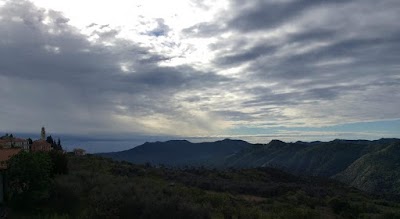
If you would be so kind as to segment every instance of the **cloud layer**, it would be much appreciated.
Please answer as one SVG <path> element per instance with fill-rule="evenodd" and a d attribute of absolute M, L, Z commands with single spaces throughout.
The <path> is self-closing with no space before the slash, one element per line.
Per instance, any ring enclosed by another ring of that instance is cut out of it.
<path fill-rule="evenodd" d="M 207 38 L 217 34 L 221 36 L 227 35 L 226 39 L 222 39 L 210 46 L 211 50 L 217 54 L 213 64 L 220 70 L 235 69 L 240 89 L 236 89 L 241 97 L 245 97 L 236 106 L 238 112 L 242 112 L 246 109 L 252 112 L 243 114 L 243 120 L 248 121 L 249 114 L 260 123 L 273 121 L 277 125 L 299 126 L 328 125 L 362 121 L 399 118 L 399 114 L 395 109 L 399 107 L 400 71 L 398 63 L 400 55 L 400 25 L 396 22 L 399 18 L 400 4 L 396 1 L 253 1 L 244 3 L 240 1 L 232 1 L 229 10 L 225 12 L 227 16 L 222 15 L 215 21 L 189 27 L 185 31 L 189 36 Z"/>
<path fill-rule="evenodd" d="M 352 1 L 259 0 L 245 2 L 233 0 L 207 20 L 176 28 L 167 18 L 147 19 L 141 17 L 144 28 L 138 28 L 135 33 L 139 40 L 123 37 L 124 27 L 93 23 L 82 29 L 72 26 L 68 17 L 60 12 L 43 9 L 28 1 L 7 1 L 0 9 L 0 91 L 3 101 L 0 110 L 0 130 L 36 131 L 38 126 L 45 125 L 59 132 L 72 133 L 135 133 L 157 135 L 204 136 L 221 135 L 243 128 L 254 128 L 268 130 L 272 128 L 317 127 L 359 122 L 398 119 L 400 115 L 400 18 L 400 2 L 395 0 L 375 1 L 370 0 Z M 193 6 L 205 11 L 212 9 L 213 1 L 193 1 Z"/>

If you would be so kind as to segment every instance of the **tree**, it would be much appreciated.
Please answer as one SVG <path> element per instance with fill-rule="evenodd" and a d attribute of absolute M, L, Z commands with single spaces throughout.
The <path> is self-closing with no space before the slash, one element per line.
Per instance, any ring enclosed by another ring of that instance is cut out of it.
<path fill-rule="evenodd" d="M 62 147 L 60 138 L 58 138 L 57 144 L 57 148 L 58 150 L 62 150 Z"/>
<path fill-rule="evenodd" d="M 68 159 L 66 155 L 62 152 L 58 150 L 53 150 L 49 153 L 52 163 L 52 175 L 59 174 L 67 174 L 68 172 Z"/>
<path fill-rule="evenodd" d="M 46 138 L 46 142 L 50 143 L 48 144 L 53 144 L 54 141 L 51 135 Z"/>
<path fill-rule="evenodd" d="M 39 152 L 35 153 L 21 152 L 14 156 L 9 160 L 7 173 L 9 189 L 9 199 L 11 204 L 20 209 L 24 209 L 31 208 L 41 202 L 46 200 L 48 198 L 51 181 L 50 177 L 52 168 L 52 163 L 49 154 Z"/>
<path fill-rule="evenodd" d="M 59 139 L 57 144 L 56 142 L 52 137 L 51 135 L 46 138 L 46 143 L 47 141 L 50 145 L 51 143 L 51 147 L 56 150 L 62 150 L 61 143 Z M 60 143 L 60 147 L 59 145 Z"/>

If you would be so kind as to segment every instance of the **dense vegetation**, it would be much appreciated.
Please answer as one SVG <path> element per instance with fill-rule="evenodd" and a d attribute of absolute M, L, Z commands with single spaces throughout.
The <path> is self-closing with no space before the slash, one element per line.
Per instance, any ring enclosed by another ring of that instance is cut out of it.
<path fill-rule="evenodd" d="M 29 203 L 24 203 L 25 199 L 15 199 L 13 195 L 10 200 L 10 218 L 336 218 L 400 218 L 400 207 L 399 203 L 370 196 L 339 183 L 313 177 L 299 177 L 271 168 L 239 169 L 229 169 L 221 170 L 201 168 L 169 168 L 161 166 L 137 165 L 125 162 L 120 162 L 94 156 L 79 156 L 68 155 L 68 171 L 58 173 L 54 172 L 57 168 L 38 168 L 47 165 L 57 165 L 51 162 L 50 155 L 35 153 L 18 155 L 13 161 L 20 160 L 19 168 L 9 167 L 13 174 L 10 180 L 22 179 L 18 174 L 27 175 L 22 169 L 31 168 L 25 165 L 30 164 L 36 173 L 22 181 L 29 180 L 35 178 L 37 174 L 42 175 L 40 186 L 28 183 L 28 190 L 18 190 L 20 195 L 29 195 L 39 192 L 42 198 Z M 20 161 L 24 158 L 28 162 Z"/>
<path fill-rule="evenodd" d="M 68 174 L 68 159 L 66 155 L 59 151 L 54 150 L 50 152 L 39 152 L 31 153 L 23 151 L 9 160 L 8 165 L 8 169 L 6 173 L 7 183 L 6 187 L 8 203 L 11 207 L 26 210 L 31 210 L 46 203 L 46 201 L 49 197 L 49 188 L 53 185 L 52 178 L 61 174 Z"/>
<path fill-rule="evenodd" d="M 389 146 L 375 152 L 364 155 L 353 163 L 344 171 L 333 177 L 346 183 L 372 193 L 381 194 L 396 195 L 400 194 L 400 143 L 391 143 Z"/>

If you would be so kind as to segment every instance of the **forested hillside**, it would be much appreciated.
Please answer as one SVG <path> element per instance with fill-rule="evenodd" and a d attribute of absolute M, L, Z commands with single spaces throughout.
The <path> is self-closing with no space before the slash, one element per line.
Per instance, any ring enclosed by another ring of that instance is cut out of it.
<path fill-rule="evenodd" d="M 118 162 L 94 156 L 78 156 L 68 155 L 68 173 L 54 175 L 45 187 L 37 187 L 28 190 L 17 197 L 28 197 L 35 194 L 42 194 L 34 199 L 20 199 L 10 200 L 9 218 L 168 218 L 383 218 L 400 218 L 400 204 L 394 200 L 387 200 L 382 197 L 375 197 L 337 182 L 313 177 L 299 177 L 271 168 L 233 169 L 217 170 L 202 168 L 180 168 L 154 167 L 147 165 L 137 165 L 125 162 Z M 17 169 L 13 174 L 19 174 Z"/>
<path fill-rule="evenodd" d="M 238 168 L 245 167 L 272 166 L 300 175 L 309 175 L 329 177 L 333 178 L 365 191 L 378 194 L 384 194 L 388 196 L 396 195 L 400 195 L 400 155 L 399 151 L 400 143 L 400 139 L 382 139 L 374 141 L 356 140 L 336 140 L 329 142 L 307 142 L 286 143 L 279 141 L 272 141 L 268 144 L 264 145 L 255 145 L 244 150 L 226 159 L 225 166 Z"/>
<path fill-rule="evenodd" d="M 358 159 L 342 172 L 333 177 L 334 178 L 358 188 L 372 193 L 389 194 L 400 194 L 400 143 L 393 143 L 388 146 L 375 152 L 367 154 Z"/>
<path fill-rule="evenodd" d="M 330 177 L 369 192 L 390 195 L 400 195 L 399 184 L 400 180 L 399 155 L 396 151 L 400 144 L 400 139 L 383 139 L 371 141 L 365 140 L 336 140 L 328 142 L 302 142 L 286 143 L 278 140 L 274 140 L 267 144 L 251 144 L 243 141 L 226 139 L 222 141 L 202 143 L 191 143 L 187 141 L 175 141 L 147 143 L 127 151 L 102 154 L 99 155 L 119 160 L 123 160 L 135 163 L 142 163 L 160 164 L 170 166 L 202 166 L 210 168 L 243 168 L 274 167 L 298 175 Z"/>

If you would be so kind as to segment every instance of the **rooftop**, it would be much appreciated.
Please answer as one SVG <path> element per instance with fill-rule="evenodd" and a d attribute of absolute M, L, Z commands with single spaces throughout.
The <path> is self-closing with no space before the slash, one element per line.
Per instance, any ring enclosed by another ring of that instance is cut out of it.
<path fill-rule="evenodd" d="M 0 149 L 0 170 L 3 169 L 7 169 L 6 163 L 5 162 L 7 161 L 13 156 L 19 153 L 22 150 L 19 148 L 8 148 L 4 149 Z"/>

